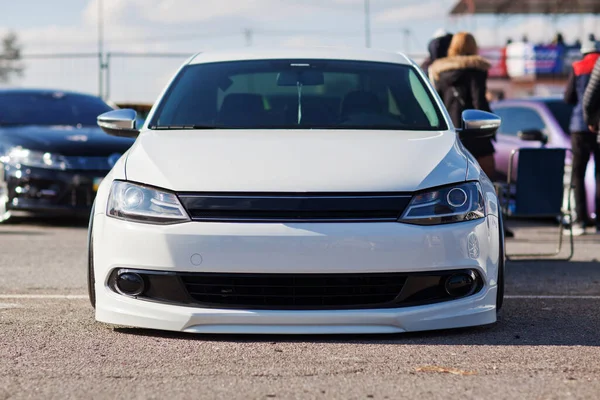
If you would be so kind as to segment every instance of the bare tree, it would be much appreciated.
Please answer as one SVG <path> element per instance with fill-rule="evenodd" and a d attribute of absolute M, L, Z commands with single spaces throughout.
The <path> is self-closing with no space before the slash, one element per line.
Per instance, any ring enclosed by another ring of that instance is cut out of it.
<path fill-rule="evenodd" d="M 24 70 L 24 66 L 22 62 L 22 57 L 21 53 L 22 47 L 19 43 L 17 35 L 14 32 L 9 33 L 1 39 L 2 45 L 2 54 L 0 54 L 0 83 L 9 83 L 14 76 L 22 76 Z"/>

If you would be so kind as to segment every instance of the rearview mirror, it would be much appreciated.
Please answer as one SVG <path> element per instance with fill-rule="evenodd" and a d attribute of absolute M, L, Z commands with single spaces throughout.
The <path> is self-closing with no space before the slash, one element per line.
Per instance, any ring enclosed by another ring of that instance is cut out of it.
<path fill-rule="evenodd" d="M 319 86 L 324 84 L 324 74 L 320 71 L 297 69 L 290 70 L 286 70 L 278 74 L 277 81 L 277 86 L 296 86 L 301 83 L 304 86 Z"/>
<path fill-rule="evenodd" d="M 501 118 L 495 114 L 479 110 L 475 110 L 469 109 L 462 112 L 462 129 L 458 130 L 460 139 L 480 139 L 493 137 L 500 126 L 501 122 Z"/>
<path fill-rule="evenodd" d="M 137 128 L 137 114 L 135 110 L 129 109 L 119 109 L 102 114 L 97 119 L 98 126 L 106 133 L 114 136 L 125 137 L 130 137 L 134 138 L 138 136 L 139 132 Z"/>
<path fill-rule="evenodd" d="M 548 137 L 541 131 L 536 129 L 533 129 L 529 130 L 518 131 L 518 136 L 521 140 L 528 141 L 536 141 L 540 142 L 545 145 L 548 141 Z"/>

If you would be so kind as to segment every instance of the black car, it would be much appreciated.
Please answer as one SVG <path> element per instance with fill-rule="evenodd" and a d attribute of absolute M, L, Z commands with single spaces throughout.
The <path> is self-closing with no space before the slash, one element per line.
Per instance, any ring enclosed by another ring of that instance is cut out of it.
<path fill-rule="evenodd" d="M 85 216 L 89 214 L 99 183 L 121 156 L 133 143 L 134 139 L 111 136 L 103 132 L 97 125 L 96 116 L 114 109 L 98 97 L 78 93 L 61 91 L 12 89 L 0 91 L 0 165 L 3 172 L 0 176 L 0 221 L 5 220 L 8 216 L 22 211 L 28 214 L 61 214 Z"/>

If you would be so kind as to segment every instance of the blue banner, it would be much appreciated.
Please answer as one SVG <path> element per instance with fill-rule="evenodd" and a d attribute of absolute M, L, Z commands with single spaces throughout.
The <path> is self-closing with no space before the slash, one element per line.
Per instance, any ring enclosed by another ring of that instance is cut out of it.
<path fill-rule="evenodd" d="M 533 50 L 534 50 L 535 69 L 534 71 L 536 75 L 544 75 L 561 74 L 563 70 L 563 56 L 565 48 L 563 46 L 547 45 L 536 45 Z"/>

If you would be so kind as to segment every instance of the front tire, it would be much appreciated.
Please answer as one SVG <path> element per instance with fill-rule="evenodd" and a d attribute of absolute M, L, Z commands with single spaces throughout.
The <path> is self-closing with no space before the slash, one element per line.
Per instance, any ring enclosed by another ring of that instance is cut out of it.
<path fill-rule="evenodd" d="M 94 207 L 92 208 L 88 230 L 88 261 L 87 276 L 88 294 L 89 300 L 93 308 L 95 309 L 96 303 L 95 283 L 94 264 L 93 241 L 93 229 Z"/>
<path fill-rule="evenodd" d="M 8 190 L 5 184 L 0 184 L 0 224 L 2 223 L 6 223 L 9 219 L 11 216 L 10 212 L 8 209 L 9 200 L 8 195 Z"/>
<path fill-rule="evenodd" d="M 504 284 L 505 264 L 506 260 L 505 251 L 505 244 L 504 227 L 503 218 L 501 214 L 499 216 L 499 237 L 500 241 L 499 246 L 499 259 L 498 264 L 497 287 L 496 312 L 498 313 L 501 311 L 503 304 L 504 300 L 505 282 Z"/>

